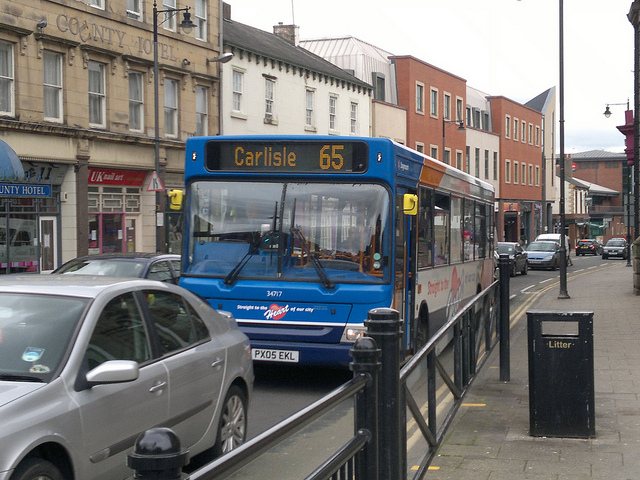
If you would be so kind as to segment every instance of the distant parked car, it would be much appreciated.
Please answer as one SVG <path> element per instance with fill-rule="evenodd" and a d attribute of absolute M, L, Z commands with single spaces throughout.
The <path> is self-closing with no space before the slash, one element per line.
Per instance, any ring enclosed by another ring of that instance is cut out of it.
<path fill-rule="evenodd" d="M 110 275 L 108 276 L 145 278 L 169 283 L 178 284 L 180 276 L 180 255 L 155 253 L 106 253 L 79 257 L 67 262 L 52 272 L 54 274 Z"/>
<path fill-rule="evenodd" d="M 199 297 L 176 285 L 143 279 L 64 275 L 5 275 L 0 281 L 0 442 L 0 480 L 119 479 L 132 478 L 126 460 L 139 434 L 153 427 L 165 426 L 173 429 L 190 455 L 226 453 L 245 441 L 247 429 L 247 414 L 254 378 L 248 338 L 238 328 L 234 317 L 216 311 Z"/>
<path fill-rule="evenodd" d="M 536 237 L 535 241 L 555 241 L 560 247 L 561 241 L 561 233 L 544 233 L 546 234 L 541 234 Z M 567 260 L 570 264 L 569 256 L 570 257 L 571 250 L 569 238 L 566 234 L 564 237 L 565 243 L 565 247 Z"/>
<path fill-rule="evenodd" d="M 627 241 L 623 238 L 613 238 L 608 241 L 604 247 L 602 254 L 602 259 L 607 259 L 610 257 L 620 257 L 626 260 L 627 256 Z"/>
<path fill-rule="evenodd" d="M 597 240 L 593 239 L 582 239 L 577 242 L 575 249 L 576 256 L 585 255 L 593 255 L 597 256 L 602 254 L 603 247 Z"/>
<path fill-rule="evenodd" d="M 527 252 L 529 268 L 548 268 L 554 270 L 558 268 L 560 264 L 559 244 L 554 241 L 533 241 L 527 248 Z"/>
<path fill-rule="evenodd" d="M 518 242 L 497 242 L 498 250 L 498 254 L 509 254 L 510 270 L 510 276 L 515 276 L 517 272 L 521 272 L 524 276 L 528 273 L 527 253 Z"/>

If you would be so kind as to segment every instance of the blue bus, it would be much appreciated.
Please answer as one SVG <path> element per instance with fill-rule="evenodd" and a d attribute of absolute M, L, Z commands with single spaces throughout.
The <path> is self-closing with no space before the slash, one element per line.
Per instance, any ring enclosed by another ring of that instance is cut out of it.
<path fill-rule="evenodd" d="M 492 185 L 385 138 L 322 136 L 214 136 L 189 138 L 186 144 L 185 187 L 181 285 L 206 299 L 214 308 L 230 312 L 250 339 L 254 361 L 327 366 L 346 366 L 351 361 L 349 350 L 357 338 L 365 333 L 364 322 L 371 308 L 390 307 L 399 311 L 403 323 L 405 354 L 413 353 L 469 299 L 492 282 L 494 269 L 493 238 L 494 191 Z"/>

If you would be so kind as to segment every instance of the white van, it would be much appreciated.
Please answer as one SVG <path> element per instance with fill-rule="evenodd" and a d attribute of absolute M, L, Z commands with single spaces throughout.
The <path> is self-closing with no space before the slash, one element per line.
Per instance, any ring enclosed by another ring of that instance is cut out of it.
<path fill-rule="evenodd" d="M 541 234 L 536 237 L 535 241 L 553 241 L 560 245 L 561 241 L 561 234 L 557 233 L 548 233 L 546 234 Z M 567 260 L 569 258 L 571 249 L 569 243 L 569 239 L 567 235 L 565 235 L 565 244 Z"/>

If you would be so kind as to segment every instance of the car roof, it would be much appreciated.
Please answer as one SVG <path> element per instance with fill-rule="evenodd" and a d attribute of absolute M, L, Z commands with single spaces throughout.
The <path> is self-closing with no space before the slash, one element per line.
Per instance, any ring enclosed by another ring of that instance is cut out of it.
<path fill-rule="evenodd" d="M 102 260 L 150 260 L 157 259 L 180 260 L 180 255 L 174 254 L 169 254 L 154 252 L 122 252 L 118 253 L 112 252 L 110 253 L 105 253 L 82 256 L 74 258 L 73 261 Z"/>
<path fill-rule="evenodd" d="M 505 245 L 519 245 L 519 242 L 498 242 L 499 246 L 500 244 Z"/>
<path fill-rule="evenodd" d="M 176 286 L 154 280 L 123 277 L 114 277 L 99 275 L 85 275 L 81 276 L 75 275 L 31 274 L 15 274 L 11 275 L 0 276 L 0 293 L 31 293 L 72 296 L 90 298 L 95 298 L 102 292 L 111 288 L 129 290 L 135 290 L 141 288 L 168 289 Z"/>

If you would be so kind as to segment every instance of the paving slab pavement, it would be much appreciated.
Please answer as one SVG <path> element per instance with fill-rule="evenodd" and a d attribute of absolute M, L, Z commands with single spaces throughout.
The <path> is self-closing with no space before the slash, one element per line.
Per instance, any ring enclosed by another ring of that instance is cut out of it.
<path fill-rule="evenodd" d="M 501 382 L 499 372 L 499 349 L 495 348 L 488 361 L 474 381 L 426 475 L 429 480 L 548 480 L 606 479 L 611 480 L 640 480 L 640 297 L 633 293 L 633 268 L 626 267 L 626 262 L 612 260 L 594 268 L 582 270 L 568 269 L 567 284 L 568 299 L 558 299 L 559 282 L 550 282 L 526 310 L 581 311 L 593 312 L 595 420 L 595 439 L 535 437 L 529 435 L 529 409 L 527 317 L 525 311 L 511 312 L 511 329 L 510 382 Z"/>

